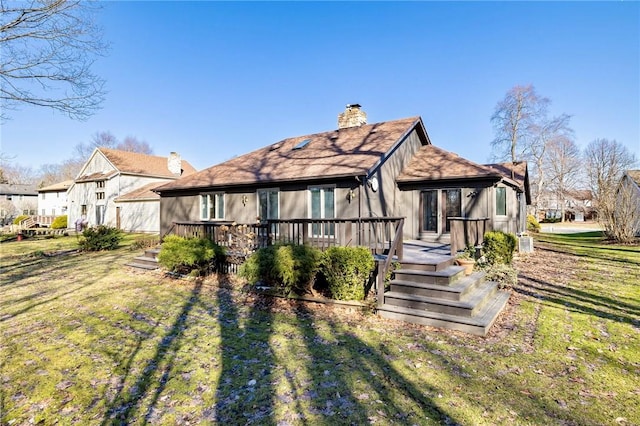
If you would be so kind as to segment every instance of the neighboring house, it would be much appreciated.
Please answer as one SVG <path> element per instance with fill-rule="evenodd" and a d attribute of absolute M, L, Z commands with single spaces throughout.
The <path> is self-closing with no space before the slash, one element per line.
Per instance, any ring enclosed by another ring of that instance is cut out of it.
<path fill-rule="evenodd" d="M 181 159 L 177 153 L 172 153 L 167 157 L 155 156 L 132 152 L 103 148 L 96 148 L 81 170 L 68 192 L 68 224 L 72 228 L 78 219 L 85 219 L 89 225 L 106 225 L 133 232 L 159 232 L 159 197 L 155 194 L 153 199 L 139 196 L 141 190 L 170 182 L 182 176 L 188 176 L 196 171 L 189 163 Z"/>
<path fill-rule="evenodd" d="M 68 207 L 67 198 L 67 192 L 74 181 L 72 180 L 68 180 L 61 182 L 44 187 L 38 189 L 38 193 L 37 222 L 42 225 L 50 225 L 53 219 L 58 216 L 67 214 Z"/>
<path fill-rule="evenodd" d="M 404 239 L 446 240 L 449 235 L 449 217 L 487 218 L 489 228 L 513 232 L 525 231 L 526 207 L 530 200 L 528 175 L 525 163 L 488 166 L 477 164 L 432 145 L 421 117 L 414 117 L 366 125 L 366 115 L 359 105 L 348 105 L 346 111 L 339 114 L 337 130 L 286 139 L 158 187 L 153 190 L 160 194 L 160 218 L 162 235 L 170 230 L 173 222 L 188 221 L 233 221 L 247 224 L 266 219 L 387 217 L 404 217 Z"/>
<path fill-rule="evenodd" d="M 627 170 L 621 180 L 621 186 L 618 192 L 618 208 L 621 210 L 627 210 L 624 217 L 632 221 L 636 236 L 640 236 L 640 170 Z"/>
<path fill-rule="evenodd" d="M 561 197 L 557 192 L 551 191 L 546 191 L 542 193 L 539 199 L 539 204 L 537 212 L 537 216 L 538 220 L 561 219 L 564 210 L 565 220 L 582 222 L 586 220 L 595 220 L 597 215 L 594 204 L 592 191 L 588 190 L 571 190 L 564 192 Z"/>
<path fill-rule="evenodd" d="M 1 224 L 8 224 L 16 217 L 20 215 L 35 215 L 38 203 L 38 193 L 34 185 L 20 184 L 0 184 L 0 220 Z"/>

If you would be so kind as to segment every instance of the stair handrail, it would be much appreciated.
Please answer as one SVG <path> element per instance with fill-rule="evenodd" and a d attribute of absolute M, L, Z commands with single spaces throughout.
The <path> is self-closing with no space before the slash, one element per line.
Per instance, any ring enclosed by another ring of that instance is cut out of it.
<path fill-rule="evenodd" d="M 377 282 L 377 306 L 381 308 L 384 303 L 385 279 L 391 265 L 394 255 L 401 261 L 403 257 L 403 229 L 404 219 L 400 217 L 395 234 L 388 253 L 384 261 L 378 261 Z"/>

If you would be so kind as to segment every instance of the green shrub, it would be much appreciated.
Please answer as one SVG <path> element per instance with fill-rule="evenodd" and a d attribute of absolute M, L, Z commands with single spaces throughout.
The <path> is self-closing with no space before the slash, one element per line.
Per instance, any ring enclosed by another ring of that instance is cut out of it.
<path fill-rule="evenodd" d="M 536 218 L 532 215 L 527 215 L 527 230 L 531 232 L 540 232 L 541 227 L 540 224 Z"/>
<path fill-rule="evenodd" d="M 365 296 L 365 287 L 370 276 L 375 266 L 375 262 L 370 250 L 364 247 L 332 247 L 324 252 L 321 267 L 321 272 L 327 282 L 330 297 L 339 300 L 363 300 Z"/>
<path fill-rule="evenodd" d="M 481 269 L 485 274 L 485 279 L 488 281 L 492 281 L 497 282 L 500 289 L 511 290 L 517 283 L 517 271 L 510 265 L 499 263 L 491 265 L 487 265 Z"/>
<path fill-rule="evenodd" d="M 66 229 L 67 227 L 68 220 L 67 215 L 61 215 L 63 216 L 59 216 L 54 219 L 50 226 L 51 229 Z"/>
<path fill-rule="evenodd" d="M 506 233 L 499 231 L 491 231 L 493 232 L 488 232 L 484 235 L 483 250 L 483 254 L 488 264 L 493 265 L 499 263 L 508 264 L 508 265 L 512 263 L 513 256 L 517 243 L 517 239 L 515 235 L 510 233 Z"/>
<path fill-rule="evenodd" d="M 207 239 L 193 238 L 186 238 L 174 235 L 170 235 L 164 238 L 161 249 L 158 255 L 158 260 L 159 264 L 173 272 L 187 273 L 193 275 L 202 275 L 217 268 L 224 260 L 225 254 L 224 249 Z"/>
<path fill-rule="evenodd" d="M 122 231 L 116 228 L 103 225 L 100 225 L 88 228 L 83 231 L 82 236 L 79 242 L 81 249 L 85 251 L 91 251 L 112 250 L 117 248 L 123 237 Z"/>
<path fill-rule="evenodd" d="M 17 225 L 21 222 L 29 217 L 28 215 L 19 215 L 13 220 L 13 224 Z"/>
<path fill-rule="evenodd" d="M 254 284 L 261 282 L 277 289 L 286 295 L 293 293 L 302 294 L 309 291 L 320 265 L 321 257 L 321 252 L 313 247 L 302 245 L 279 244 L 260 249 L 253 253 L 240 268 L 239 275 Z"/>

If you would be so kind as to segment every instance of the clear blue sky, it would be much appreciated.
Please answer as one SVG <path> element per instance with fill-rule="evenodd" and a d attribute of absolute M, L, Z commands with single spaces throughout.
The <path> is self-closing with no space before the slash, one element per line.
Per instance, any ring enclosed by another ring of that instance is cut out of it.
<path fill-rule="evenodd" d="M 420 115 L 434 144 L 480 163 L 488 162 L 493 131 L 489 120 L 498 102 L 513 85 L 532 83 L 540 94 L 552 99 L 552 114 L 570 113 L 578 145 L 582 147 L 597 138 L 617 139 L 640 158 L 640 4 L 623 2 L 323 2 L 259 2 L 108 2 L 99 16 L 111 48 L 108 56 L 99 60 L 94 70 L 107 80 L 108 95 L 101 111 L 84 123 L 49 110 L 25 107 L 2 127 L 2 152 L 15 156 L 16 163 L 36 168 L 68 159 L 77 143 L 89 141 L 96 131 L 109 131 L 121 139 L 129 135 L 148 141 L 157 156 L 177 151 L 199 170 L 284 138 L 335 129 L 338 115 L 348 103 L 361 103 L 371 123 Z"/>

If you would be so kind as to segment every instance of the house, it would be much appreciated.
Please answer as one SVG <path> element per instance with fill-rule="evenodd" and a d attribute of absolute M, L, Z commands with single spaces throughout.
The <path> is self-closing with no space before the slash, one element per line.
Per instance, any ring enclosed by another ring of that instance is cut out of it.
<path fill-rule="evenodd" d="M 96 148 L 84 165 L 68 191 L 68 222 L 70 227 L 79 219 L 85 219 L 89 225 L 107 225 L 131 232 L 159 232 L 159 196 L 155 193 L 146 192 L 152 188 L 197 172 L 187 161 L 182 160 L 178 154 L 174 152 L 167 157 L 156 156 L 126 151 L 104 148 Z"/>
<path fill-rule="evenodd" d="M 20 215 L 31 215 L 36 214 L 38 199 L 38 194 L 35 185 L 25 184 L 0 184 L 0 223 L 3 225 L 10 224 L 14 218 Z"/>
<path fill-rule="evenodd" d="M 67 214 L 68 207 L 67 200 L 67 192 L 73 183 L 73 180 L 67 180 L 37 189 L 38 194 L 37 215 L 36 222 L 41 225 L 50 225 L 54 219 L 58 216 Z"/>
<path fill-rule="evenodd" d="M 627 170 L 621 179 L 620 189 L 618 190 L 617 207 L 617 212 L 622 220 L 630 222 L 630 225 L 634 231 L 635 236 L 640 236 L 640 170 Z"/>
<path fill-rule="evenodd" d="M 413 117 L 367 125 L 366 113 L 355 103 L 338 115 L 338 129 L 325 132 L 288 138 L 155 188 L 160 197 L 160 234 L 168 233 L 174 222 L 201 222 L 232 221 L 249 224 L 270 219 L 404 217 L 403 238 L 448 242 L 451 218 L 474 218 L 486 221 L 487 228 L 517 233 L 525 230 L 526 205 L 530 203 L 529 182 L 526 163 L 491 165 L 480 165 L 433 145 L 421 117 Z M 315 225 L 308 233 L 333 233 L 332 224 L 323 231 Z"/>

